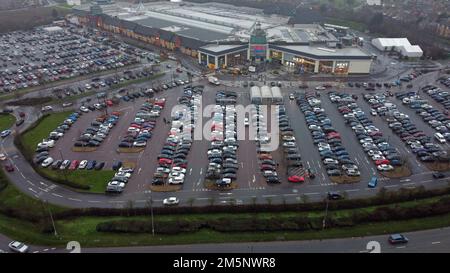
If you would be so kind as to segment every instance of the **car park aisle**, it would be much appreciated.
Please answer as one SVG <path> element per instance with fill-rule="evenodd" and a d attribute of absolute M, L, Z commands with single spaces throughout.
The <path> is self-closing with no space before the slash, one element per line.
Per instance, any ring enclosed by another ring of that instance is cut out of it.
<path fill-rule="evenodd" d="M 369 181 L 370 177 L 376 173 L 375 167 L 370 162 L 363 150 L 361 146 L 357 143 L 358 141 L 351 129 L 345 123 L 343 118 L 336 108 L 330 100 L 328 95 L 324 94 L 321 97 L 323 107 L 334 127 L 341 135 L 342 143 L 348 152 L 350 156 L 360 168 L 359 168 L 361 175 L 361 181 Z"/>
<path fill-rule="evenodd" d="M 371 119 L 376 127 L 380 129 L 387 138 L 389 143 L 390 143 L 395 147 L 402 157 L 406 158 L 410 158 L 415 161 L 414 164 L 409 164 L 409 168 L 411 169 L 412 174 L 416 174 L 428 171 L 428 169 L 420 163 L 417 160 L 411 152 L 411 151 L 407 149 L 405 145 L 399 137 L 398 135 L 394 134 L 388 126 L 387 123 L 382 120 L 385 117 L 376 116 L 372 116 Z M 371 108 L 366 101 L 360 98 L 356 102 L 361 109 L 366 113 L 371 113 Z"/>
<path fill-rule="evenodd" d="M 285 102 L 287 115 L 291 117 L 291 125 L 294 131 L 298 146 L 300 154 L 302 154 L 304 158 L 303 159 L 304 167 L 309 168 L 316 174 L 316 178 L 310 180 L 309 185 L 330 185 L 332 184 L 328 177 L 324 174 L 325 170 L 322 165 L 320 156 L 312 140 L 312 138 L 308 128 L 305 122 L 305 118 L 303 113 L 299 109 L 299 108 L 294 100 L 290 100 L 285 96 L 286 104 Z"/>

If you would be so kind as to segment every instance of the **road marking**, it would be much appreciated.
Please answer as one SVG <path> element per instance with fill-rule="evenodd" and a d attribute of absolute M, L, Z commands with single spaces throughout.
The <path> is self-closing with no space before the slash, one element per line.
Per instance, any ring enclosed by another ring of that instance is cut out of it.
<path fill-rule="evenodd" d="M 358 189 L 352 189 L 348 190 L 344 190 L 347 192 L 355 192 L 360 190 Z"/>
<path fill-rule="evenodd" d="M 406 183 L 402 185 L 404 186 L 413 186 L 416 184 L 413 182 L 411 183 Z"/>
<path fill-rule="evenodd" d="M 410 179 L 402 179 L 404 180 L 400 180 L 400 182 L 408 182 L 412 180 Z"/>
<path fill-rule="evenodd" d="M 355 158 L 355 162 L 356 160 L 357 165 L 361 165 L 360 164 L 358 160 L 356 156 Z"/>
<path fill-rule="evenodd" d="M 87 201 L 90 203 L 101 203 L 101 201 L 91 200 L 92 201 Z"/>
<path fill-rule="evenodd" d="M 439 244 L 441 243 L 438 241 L 433 242 L 431 243 L 432 245 Z"/>
<path fill-rule="evenodd" d="M 67 198 L 70 200 L 74 201 L 81 202 L 82 200 L 74 198 Z"/>
<path fill-rule="evenodd" d="M 321 193 L 315 192 L 313 193 L 305 193 L 305 195 L 318 195 Z"/>
<path fill-rule="evenodd" d="M 49 250 L 50 249 L 44 249 L 43 251 L 45 252 Z"/>
<path fill-rule="evenodd" d="M 397 185 L 388 185 L 383 187 L 387 188 L 391 188 L 399 186 Z"/>
<path fill-rule="evenodd" d="M 203 168 L 201 168 L 200 170 L 200 174 L 201 176 L 203 172 Z"/>
<path fill-rule="evenodd" d="M 30 188 L 27 189 L 31 191 L 32 191 L 32 192 L 37 194 L 37 193 L 34 189 Z"/>
<path fill-rule="evenodd" d="M 190 176 L 192 173 L 192 168 L 190 168 L 189 173 Z"/>
<path fill-rule="evenodd" d="M 53 196 L 54 194 L 54 196 L 62 198 L 64 196 L 62 196 L 58 194 L 52 193 Z"/>
<path fill-rule="evenodd" d="M 402 249 L 407 247 L 405 246 L 400 246 L 396 247 L 398 249 Z"/>
<path fill-rule="evenodd" d="M 262 195 L 262 197 L 267 198 L 273 197 L 277 197 L 277 195 Z"/>

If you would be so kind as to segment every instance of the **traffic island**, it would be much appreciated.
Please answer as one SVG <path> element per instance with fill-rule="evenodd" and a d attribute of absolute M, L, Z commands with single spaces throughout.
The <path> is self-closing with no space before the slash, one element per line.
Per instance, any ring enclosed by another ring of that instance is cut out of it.
<path fill-rule="evenodd" d="M 433 171 L 443 172 L 445 171 L 449 171 L 450 169 L 450 163 L 448 162 L 434 162 L 432 163 L 424 163 L 425 166 L 429 169 Z"/>
<path fill-rule="evenodd" d="M 205 179 L 204 184 L 204 188 L 208 189 L 209 190 L 223 191 L 232 190 L 237 188 L 237 183 L 233 181 L 232 181 L 230 185 L 226 186 L 218 186 L 215 180 L 207 179 Z"/>
<path fill-rule="evenodd" d="M 339 184 L 348 184 L 357 183 L 361 181 L 361 177 L 359 176 L 348 176 L 344 175 L 342 176 L 331 176 L 329 177 L 332 182 Z"/>
<path fill-rule="evenodd" d="M 408 177 L 412 175 L 412 173 L 409 167 L 407 166 L 401 166 L 399 167 L 395 167 L 394 170 L 385 172 L 380 172 L 381 175 L 388 178 L 399 178 Z"/>
<path fill-rule="evenodd" d="M 72 152 L 94 152 L 98 149 L 95 147 L 75 147 L 75 146 L 71 148 Z"/>
<path fill-rule="evenodd" d="M 182 185 L 173 185 L 166 184 L 162 185 L 152 185 L 150 186 L 150 190 L 154 192 L 174 192 L 179 191 L 182 189 Z"/>
<path fill-rule="evenodd" d="M 117 151 L 119 153 L 139 153 L 145 150 L 145 147 L 134 147 L 132 148 L 118 148 Z"/>

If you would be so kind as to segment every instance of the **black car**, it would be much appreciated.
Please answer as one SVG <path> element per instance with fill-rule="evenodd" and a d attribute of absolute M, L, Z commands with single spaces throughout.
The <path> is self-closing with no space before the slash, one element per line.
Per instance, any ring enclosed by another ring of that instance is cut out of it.
<path fill-rule="evenodd" d="M 24 123 L 24 119 L 20 119 L 16 121 L 16 126 L 19 126 L 23 124 Z"/>
<path fill-rule="evenodd" d="M 343 199 L 343 197 L 340 193 L 334 192 L 328 192 L 327 194 L 328 200 L 338 200 Z"/>
<path fill-rule="evenodd" d="M 445 176 L 445 174 L 438 172 L 437 173 L 433 173 L 433 178 L 438 179 L 444 178 Z"/>
<path fill-rule="evenodd" d="M 278 177 L 276 176 L 270 176 L 266 178 L 266 182 L 269 183 L 280 183 L 280 181 Z"/>
<path fill-rule="evenodd" d="M 120 161 L 114 161 L 112 167 L 112 169 L 116 171 L 119 170 L 122 165 L 122 162 Z"/>
<path fill-rule="evenodd" d="M 97 170 L 102 170 L 105 165 L 105 162 L 98 162 L 100 163 L 96 164 L 94 169 Z"/>

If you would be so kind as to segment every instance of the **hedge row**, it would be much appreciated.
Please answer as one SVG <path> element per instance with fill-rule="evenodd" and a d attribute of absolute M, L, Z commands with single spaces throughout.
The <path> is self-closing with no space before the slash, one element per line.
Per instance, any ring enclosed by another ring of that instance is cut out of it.
<path fill-rule="evenodd" d="M 181 220 L 165 221 L 155 221 L 155 232 L 159 234 L 175 234 L 185 232 L 194 232 L 204 228 L 210 229 L 221 232 L 229 232 L 296 231 L 319 230 L 323 228 L 323 217 L 291 217 L 287 218 L 275 217 L 267 219 L 260 219 L 256 218 L 222 218 L 211 220 L 185 221 Z M 432 204 L 420 204 L 414 207 L 380 207 L 371 212 L 357 211 L 348 217 L 337 217 L 331 213 L 327 218 L 326 223 L 326 228 L 350 227 L 365 223 L 413 219 L 441 215 L 450 213 L 450 197 L 445 197 Z M 152 232 L 152 226 L 150 221 L 134 220 L 119 220 L 99 223 L 96 227 L 97 232 L 130 233 L 148 233 Z"/>
<path fill-rule="evenodd" d="M 170 214 L 189 214 L 212 213 L 247 213 L 270 212 L 303 211 L 323 211 L 326 205 L 324 201 L 318 202 L 290 204 L 266 204 L 244 205 L 219 205 L 201 206 L 159 207 L 153 207 L 154 212 L 159 215 Z M 389 192 L 382 190 L 375 197 L 367 198 L 342 200 L 329 202 L 329 211 L 333 211 L 345 209 L 353 209 L 399 203 L 412 200 L 416 200 L 446 195 L 450 195 L 450 187 L 439 189 L 426 190 L 422 187 L 412 189 L 400 189 L 399 191 Z M 65 210 L 56 214 L 54 218 L 61 219 L 66 219 L 84 216 L 126 216 L 124 217 L 132 216 L 149 215 L 150 211 L 149 208 L 137 208 L 132 207 L 124 209 L 104 208 L 81 208 Z"/>

